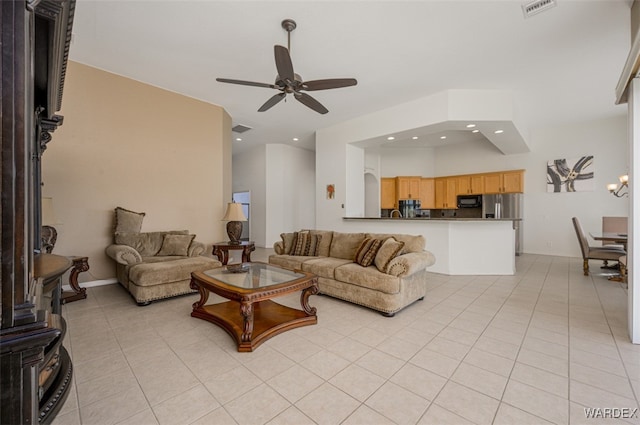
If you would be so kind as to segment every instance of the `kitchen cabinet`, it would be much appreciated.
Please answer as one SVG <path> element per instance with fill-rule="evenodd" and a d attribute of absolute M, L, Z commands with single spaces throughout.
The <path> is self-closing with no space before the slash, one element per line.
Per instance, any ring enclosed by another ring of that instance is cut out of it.
<path fill-rule="evenodd" d="M 396 182 L 396 194 L 398 200 L 419 199 L 420 197 L 420 190 L 421 176 L 398 176 Z"/>
<path fill-rule="evenodd" d="M 420 185 L 420 191 L 419 189 L 420 197 L 421 209 L 431 209 L 435 208 L 435 178 L 421 178 Z"/>
<path fill-rule="evenodd" d="M 397 209 L 396 186 L 396 178 L 386 178 L 382 177 L 380 181 L 381 193 L 380 201 L 381 205 L 381 209 Z"/>
<path fill-rule="evenodd" d="M 457 193 L 462 195 L 473 194 L 484 194 L 484 179 L 483 175 L 479 174 L 477 175 L 463 175 L 457 177 Z"/>
<path fill-rule="evenodd" d="M 517 170 L 513 171 L 509 171 L 497 173 L 484 174 L 484 193 L 488 194 L 503 193 L 523 193 L 524 175 L 524 170 Z"/>
<path fill-rule="evenodd" d="M 440 209 L 457 209 L 457 196 L 458 192 L 457 187 L 457 177 L 446 177 L 444 178 L 436 178 L 434 183 L 435 189 L 435 208 Z"/>

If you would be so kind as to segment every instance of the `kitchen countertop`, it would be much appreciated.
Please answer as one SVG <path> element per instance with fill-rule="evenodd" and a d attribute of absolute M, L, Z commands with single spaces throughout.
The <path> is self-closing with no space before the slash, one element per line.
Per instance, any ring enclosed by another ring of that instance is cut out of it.
<path fill-rule="evenodd" d="M 522 221 L 522 218 L 501 218 L 497 219 L 493 218 L 469 218 L 447 217 L 435 217 L 429 218 L 425 217 L 403 218 L 375 217 L 343 217 L 344 220 L 367 220 L 390 221 L 476 221 L 480 222 L 485 221 Z"/>

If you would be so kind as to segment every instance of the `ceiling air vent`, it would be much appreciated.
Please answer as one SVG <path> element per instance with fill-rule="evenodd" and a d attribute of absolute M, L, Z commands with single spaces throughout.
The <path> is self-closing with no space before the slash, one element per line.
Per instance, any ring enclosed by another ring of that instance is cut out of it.
<path fill-rule="evenodd" d="M 238 133 L 243 133 L 247 131 L 252 129 L 252 128 L 241 124 L 235 125 L 237 126 L 232 127 L 232 131 Z"/>
<path fill-rule="evenodd" d="M 523 14 L 525 18 L 527 18 L 549 9 L 557 5 L 556 0 L 536 0 L 534 1 L 528 2 L 522 5 Z"/>

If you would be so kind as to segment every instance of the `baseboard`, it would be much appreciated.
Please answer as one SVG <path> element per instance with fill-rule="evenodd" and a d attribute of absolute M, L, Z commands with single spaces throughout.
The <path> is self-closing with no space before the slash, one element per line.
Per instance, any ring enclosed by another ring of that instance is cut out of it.
<path fill-rule="evenodd" d="M 109 278 L 111 279 L 106 279 L 90 281 L 86 282 L 80 282 L 79 285 L 84 288 L 88 288 L 102 286 L 116 283 L 118 282 L 116 278 Z M 62 289 L 66 291 L 70 291 L 72 290 L 70 286 L 68 285 L 64 285 L 63 284 Z"/>

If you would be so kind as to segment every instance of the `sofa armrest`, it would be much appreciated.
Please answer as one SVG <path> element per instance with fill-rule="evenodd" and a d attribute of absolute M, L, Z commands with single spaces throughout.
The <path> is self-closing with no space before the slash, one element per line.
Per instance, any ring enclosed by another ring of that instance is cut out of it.
<path fill-rule="evenodd" d="M 203 254 L 206 250 L 206 245 L 203 243 L 193 240 L 188 249 L 188 256 L 191 257 L 195 257 Z"/>
<path fill-rule="evenodd" d="M 105 253 L 111 258 L 120 264 L 127 265 L 137 264 L 142 262 L 142 257 L 139 252 L 130 246 L 124 245 L 112 244 L 105 249 Z"/>
<path fill-rule="evenodd" d="M 273 246 L 275 254 L 281 255 L 284 254 L 284 242 L 282 241 L 276 241 Z"/>
<path fill-rule="evenodd" d="M 387 273 L 393 276 L 400 277 L 408 276 L 423 270 L 432 265 L 435 264 L 435 257 L 430 251 L 425 251 L 421 252 L 416 252 L 404 254 L 394 258 L 389 264 Z"/>

